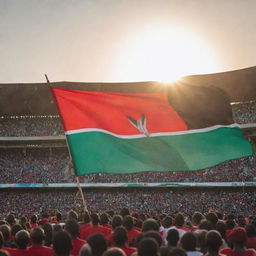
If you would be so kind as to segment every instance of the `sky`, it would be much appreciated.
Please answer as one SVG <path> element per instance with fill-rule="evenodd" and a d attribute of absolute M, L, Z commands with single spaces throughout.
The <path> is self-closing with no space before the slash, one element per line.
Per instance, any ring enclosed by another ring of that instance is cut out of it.
<path fill-rule="evenodd" d="M 221 72 L 244 68 L 256 65 L 256 14 L 256 0 L 251 0 L 0 0 L 0 83 L 20 83 L 45 82 L 45 72 L 51 81 L 111 82 L 130 81 L 171 81 L 185 75 Z"/>

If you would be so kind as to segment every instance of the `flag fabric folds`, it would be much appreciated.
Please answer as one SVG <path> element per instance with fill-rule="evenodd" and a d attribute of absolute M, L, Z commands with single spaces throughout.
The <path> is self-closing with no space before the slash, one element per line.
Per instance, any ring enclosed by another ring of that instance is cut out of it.
<path fill-rule="evenodd" d="M 52 88 L 59 112 L 63 122 L 68 144 L 72 158 L 76 175 L 79 176 L 92 173 L 130 173 L 152 171 L 189 171 L 207 168 L 228 160 L 252 155 L 252 146 L 244 137 L 241 129 L 233 122 L 231 109 L 229 100 L 226 94 L 218 88 L 193 86 L 181 82 L 169 87 L 153 82 L 137 83 L 115 84 L 116 83 L 75 85 L 70 88 Z"/>

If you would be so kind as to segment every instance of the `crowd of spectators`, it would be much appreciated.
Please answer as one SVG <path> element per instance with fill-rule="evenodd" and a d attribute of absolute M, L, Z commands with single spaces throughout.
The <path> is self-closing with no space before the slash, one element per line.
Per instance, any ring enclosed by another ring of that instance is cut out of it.
<path fill-rule="evenodd" d="M 242 124 L 252 123 L 256 123 L 256 101 L 252 101 L 248 102 L 238 103 L 232 104 L 232 110 L 234 119 L 237 123 Z"/>
<path fill-rule="evenodd" d="M 226 214 L 233 212 L 239 214 L 250 215 L 255 213 L 256 205 L 256 201 L 255 192 L 247 189 L 234 190 L 206 189 L 195 189 L 177 188 L 172 190 L 165 188 L 146 188 L 142 189 L 138 188 L 118 188 L 114 189 L 87 189 L 84 193 L 85 200 L 90 211 L 106 211 L 112 209 L 120 210 L 124 206 L 130 208 L 133 212 L 144 213 L 148 212 L 158 214 L 179 211 L 181 211 L 187 214 L 192 214 L 195 210 L 205 213 L 210 209 L 219 210 Z M 5 215 L 12 211 L 16 216 L 27 215 L 34 213 L 39 214 L 42 212 L 53 212 L 57 209 L 64 212 L 74 209 L 83 209 L 81 196 L 77 189 L 67 190 L 60 189 L 52 191 L 40 191 L 36 190 L 30 191 L 1 191 L 0 203 L 1 207 L 0 214 Z"/>
<path fill-rule="evenodd" d="M 39 136 L 60 135 L 64 135 L 63 127 L 60 120 L 59 116 L 14 116 L 10 117 L 0 117 L 0 137 L 3 136 Z M 232 109 L 235 122 L 240 123 L 238 124 L 256 123 L 256 101 L 247 102 L 232 104 Z"/>
<path fill-rule="evenodd" d="M 46 148 L 38 148 L 25 150 L 19 149 L 4 149 L 0 151 L 0 183 L 57 183 L 74 182 L 75 177 L 72 171 L 68 171 L 69 155 L 67 149 L 60 149 L 54 148 L 50 150 Z M 198 171 L 186 172 L 154 172 L 127 174 L 107 174 L 101 173 L 86 175 L 80 178 L 81 182 L 90 183 L 117 183 L 121 182 L 128 183 L 135 183 L 139 182 L 146 183 L 171 182 L 236 182 L 253 181 L 256 176 L 256 154 L 252 157 L 239 159 L 229 161 L 208 169 Z"/>
<path fill-rule="evenodd" d="M 67 180 L 71 181 L 72 178 L 65 179 L 64 173 L 68 163 L 69 159 L 68 154 L 66 151 L 55 149 L 53 154 L 49 149 L 39 148 L 41 149 L 33 149 L 27 150 L 15 149 L 9 150 L 5 149 L 1 151 L 0 166 L 0 177 L 1 183 L 51 183 L 66 182 Z"/>
<path fill-rule="evenodd" d="M 10 117 L 0 117 L 0 137 L 2 136 L 6 137 L 7 136 L 19 136 L 17 137 L 26 136 L 50 136 L 63 135 L 64 133 L 62 124 L 59 116 L 14 116 Z"/>
<path fill-rule="evenodd" d="M 61 207 L 69 204 L 70 200 L 75 204 L 75 194 L 36 193 L 30 202 L 29 211 L 22 212 L 11 209 L 6 209 L 0 217 L 0 256 L 7 256 L 204 256 L 218 256 L 222 255 L 231 256 L 256 256 L 256 225 L 255 202 L 246 202 L 243 196 L 253 198 L 252 193 L 226 192 L 216 192 L 212 193 L 196 192 L 194 196 L 199 199 L 189 198 L 195 193 L 186 192 L 184 196 L 180 193 L 143 191 L 134 190 L 128 199 L 126 193 L 116 193 L 117 199 L 110 192 L 99 195 L 100 205 L 96 198 L 92 198 L 95 193 L 87 193 L 88 206 L 94 206 L 81 210 L 74 208 L 70 210 L 66 207 Z M 54 204 L 50 208 L 41 209 L 41 204 L 34 205 L 38 200 L 42 202 L 58 198 L 66 203 Z M 109 195 L 116 203 L 118 199 L 122 204 L 112 204 L 109 211 L 109 203 L 103 199 L 109 199 Z M 25 203 L 27 199 L 27 193 L 20 193 L 18 200 Z M 136 203 L 140 200 L 147 203 L 147 207 L 142 208 Z M 232 204 L 229 208 L 223 202 L 228 200 Z M 13 197 L 7 191 L 6 197 Z M 90 205 L 90 197 L 94 204 Z M 18 206 L 14 201 L 13 206 Z M 183 208 L 184 203 L 187 207 Z"/>

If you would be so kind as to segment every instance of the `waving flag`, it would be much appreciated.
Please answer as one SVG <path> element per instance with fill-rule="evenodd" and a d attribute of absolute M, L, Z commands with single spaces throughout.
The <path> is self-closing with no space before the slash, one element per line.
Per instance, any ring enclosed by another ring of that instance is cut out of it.
<path fill-rule="evenodd" d="M 228 160 L 252 155 L 252 146 L 244 137 L 242 132 L 238 125 L 233 122 L 231 109 L 229 100 L 225 93 L 218 88 L 193 86 L 180 83 L 170 87 L 160 85 L 154 82 L 145 83 L 107 84 L 75 84 L 71 88 L 52 88 L 60 114 L 62 118 L 67 139 L 75 170 L 77 176 L 92 173 L 129 173 L 151 171 L 189 171 L 207 168 Z"/>

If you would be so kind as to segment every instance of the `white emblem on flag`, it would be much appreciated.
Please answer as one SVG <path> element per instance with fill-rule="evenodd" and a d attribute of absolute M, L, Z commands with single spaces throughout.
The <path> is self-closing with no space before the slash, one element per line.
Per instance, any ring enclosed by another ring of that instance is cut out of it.
<path fill-rule="evenodd" d="M 138 120 L 136 120 L 129 116 L 127 116 L 128 119 L 133 126 L 146 136 L 149 137 L 150 135 L 146 127 L 146 119 L 144 115 L 145 114 L 142 114 L 140 119 Z"/>

